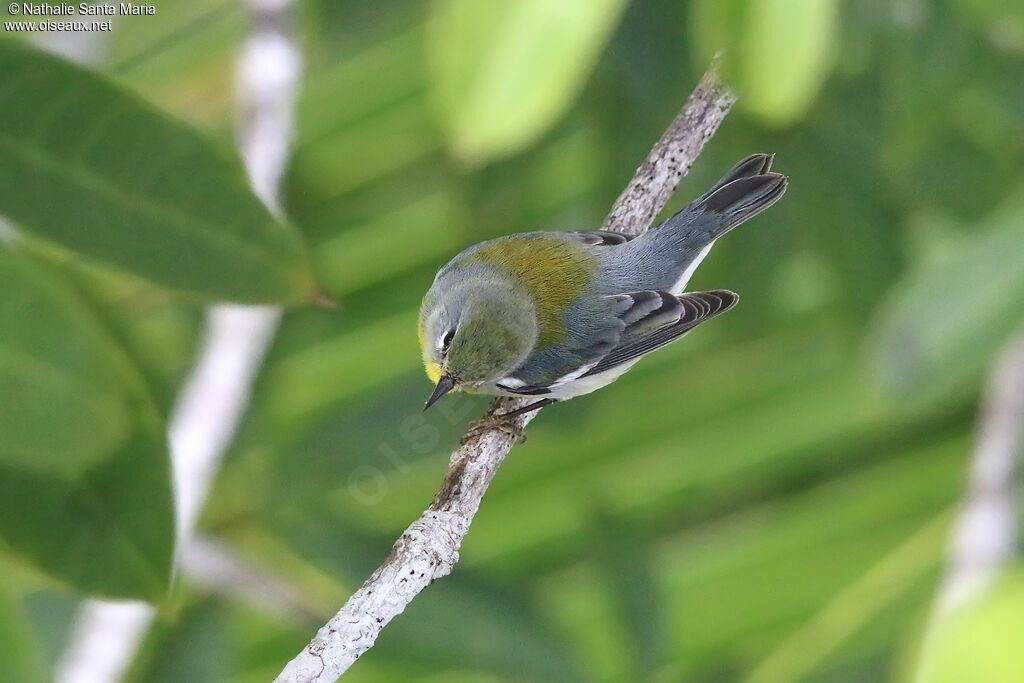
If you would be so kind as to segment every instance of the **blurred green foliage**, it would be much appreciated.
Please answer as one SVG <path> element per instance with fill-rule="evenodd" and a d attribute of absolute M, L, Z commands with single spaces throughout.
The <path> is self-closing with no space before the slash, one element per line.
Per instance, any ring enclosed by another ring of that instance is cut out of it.
<path fill-rule="evenodd" d="M 258 303 L 309 299 L 312 287 L 297 236 L 273 219 L 266 208 L 249 192 L 242 169 L 212 149 L 199 135 L 89 73 L 6 39 L 0 43 L 0 71 L 17 75 L 6 84 L 0 114 L 0 142 L 7 153 L 0 178 L 0 202 L 7 216 L 27 231 L 52 240 L 68 248 L 175 289 L 211 297 Z"/>
<path fill-rule="evenodd" d="M 0 425 L 4 436 L 0 448 L 0 534 L 13 550 L 47 568 L 52 574 L 90 592 L 117 597 L 139 597 L 162 602 L 169 582 L 174 529 L 164 426 L 142 377 L 78 295 L 29 256 L 0 248 L 0 289 L 3 293 L 0 321 L 4 333 L 0 343 Z"/>
<path fill-rule="evenodd" d="M 576 97 L 624 7 L 624 0 L 525 0 L 510 3 L 480 2 L 473 0 L 443 0 L 436 3 L 428 32 L 428 53 L 434 63 L 429 84 L 442 121 L 450 137 L 450 147 L 457 156 L 469 162 L 486 160 L 518 151 L 548 130 Z"/>
<path fill-rule="evenodd" d="M 920 683 L 955 683 L 968 680 L 977 680 L 989 683 L 1016 683 L 1024 670 L 1024 658 L 1013 644 L 1013 634 L 1020 633 L 1024 625 L 1024 583 L 1018 566 L 982 595 L 975 603 L 955 614 L 939 628 L 927 645 L 930 654 L 919 678 Z"/>
<path fill-rule="evenodd" d="M 306 64 L 285 205 L 304 247 L 241 188 L 239 165 L 228 156 L 236 124 L 232 74 L 248 21 L 240 2 L 158 2 L 157 17 L 126 18 L 113 33 L 101 74 L 87 73 L 0 39 L 0 60 L 53 85 L 43 93 L 18 77 L 0 85 L 0 205 L 23 237 L 0 252 L 0 568 L 9 578 L 0 597 L 0 680 L 42 680 L 80 594 L 139 596 L 167 604 L 132 669 L 130 680 L 267 681 L 387 553 L 394 538 L 429 501 L 459 434 L 486 402 L 458 395 L 422 414 L 426 392 L 414 330 L 418 304 L 436 269 L 464 245 L 517 230 L 594 228 L 704 70 L 708 54 L 722 48 L 741 100 L 666 211 L 677 209 L 746 153 L 772 150 L 792 186 L 784 201 L 716 246 L 691 286 L 735 288 L 744 298 L 738 310 L 646 360 L 608 390 L 545 411 L 502 468 L 466 541 L 456 573 L 420 596 L 347 676 L 356 681 L 427 680 L 879 681 L 906 678 L 930 607 L 950 513 L 961 492 L 979 384 L 996 350 L 1024 321 L 1024 25 L 1019 4 L 990 0 L 807 2 L 675 0 L 298 2 L 294 20 Z M 167 599 L 172 511 L 162 422 L 192 359 L 207 300 L 299 302 L 310 290 L 306 253 L 319 284 L 341 303 L 337 312 L 289 308 L 204 517 L 202 528 L 256 566 L 288 579 L 312 613 L 287 618 L 183 584 Z M 1001 588 L 967 625 L 951 626 L 939 681 L 965 680 L 957 667 L 974 662 L 976 633 L 1004 637 L 1020 618 L 1019 596 Z M 38 113 L 49 106 L 80 127 L 77 138 Z"/>
<path fill-rule="evenodd" d="M 780 125 L 791 124 L 803 117 L 812 104 L 831 69 L 835 58 L 837 25 L 840 0 L 695 0 L 693 12 L 694 45 L 700 64 L 721 51 L 728 81 L 743 93 L 740 106 L 768 124 Z"/>
<path fill-rule="evenodd" d="M 33 682 L 43 680 L 42 667 L 38 644 L 19 605 L 18 606 L 5 589 L 0 595 L 0 676 L 4 680 Z"/>

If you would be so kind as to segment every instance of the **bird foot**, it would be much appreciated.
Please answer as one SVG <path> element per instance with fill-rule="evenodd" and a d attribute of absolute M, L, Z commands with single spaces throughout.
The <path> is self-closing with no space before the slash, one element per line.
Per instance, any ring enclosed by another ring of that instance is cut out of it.
<path fill-rule="evenodd" d="M 479 437 L 483 432 L 494 430 L 500 431 L 514 438 L 517 445 L 526 441 L 526 436 L 522 428 L 515 419 L 519 414 L 500 414 L 490 414 L 480 419 L 471 422 L 467 431 L 460 441 L 463 445 L 470 440 Z"/>

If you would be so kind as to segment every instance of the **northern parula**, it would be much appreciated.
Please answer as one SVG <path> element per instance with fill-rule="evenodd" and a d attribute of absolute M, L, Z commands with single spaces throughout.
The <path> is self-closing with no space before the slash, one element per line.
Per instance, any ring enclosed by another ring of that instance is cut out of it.
<path fill-rule="evenodd" d="M 786 192 L 787 177 L 770 171 L 773 155 L 757 154 L 742 160 L 705 194 L 655 228 L 635 238 L 604 231 L 519 233 L 482 242 L 462 251 L 438 272 L 421 306 L 418 335 L 428 376 L 437 385 L 426 403 L 427 408 L 452 389 L 504 396 L 532 396 L 540 399 L 514 412 L 521 412 L 594 391 L 616 380 L 644 355 L 674 341 L 703 322 L 733 307 L 739 295 L 727 290 L 682 293 L 690 278 L 718 237 L 772 205 Z"/>

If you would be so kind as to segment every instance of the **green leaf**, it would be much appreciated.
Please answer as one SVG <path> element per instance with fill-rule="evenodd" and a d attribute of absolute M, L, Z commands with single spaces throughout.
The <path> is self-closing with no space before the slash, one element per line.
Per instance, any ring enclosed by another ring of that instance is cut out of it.
<path fill-rule="evenodd" d="M 874 346 L 875 361 L 881 381 L 897 398 L 923 405 L 952 396 L 980 377 L 994 354 L 1010 333 L 1024 321 L 1024 274 L 1020 256 L 1024 251 L 1024 203 L 1017 192 L 1013 198 L 971 231 L 976 235 L 950 257 L 923 263 L 912 269 L 894 289 L 879 315 L 877 341 Z"/>
<path fill-rule="evenodd" d="M 39 650 L 27 621 L 16 603 L 5 589 L 0 588 L 0 681 L 16 681 L 20 683 L 41 683 L 45 680 L 37 653 Z"/>
<path fill-rule="evenodd" d="M 743 91 L 743 105 L 770 123 L 782 125 L 799 120 L 810 106 L 831 69 L 838 5 L 835 0 L 763 0 L 752 3 L 745 48 L 742 55 Z"/>
<path fill-rule="evenodd" d="M 221 154 L 196 131 L 158 111 L 98 75 L 10 40 L 0 41 L 0 73 L 11 74 L 0 87 L 0 210 L 26 231 L 54 241 L 89 258 L 120 268 L 165 286 L 210 298 L 251 302 L 295 302 L 308 298 L 313 288 L 301 242 L 293 230 L 280 224 L 250 191 L 239 163 Z"/>
<path fill-rule="evenodd" d="M 128 437 L 131 427 L 131 399 L 124 387 L 133 383 L 132 373 L 111 343 L 104 337 L 79 301 L 44 271 L 6 249 L 0 247 L 0 327 L 4 332 L 0 339 L 0 417 L 0 463 L 31 471 L 71 478 L 111 455 Z"/>
<path fill-rule="evenodd" d="M 134 435 L 111 458 L 72 483 L 0 464 L 0 536 L 17 554 L 82 591 L 113 598 L 136 598 L 161 601 L 169 585 L 174 532 L 169 472 L 162 427 L 154 417 L 140 416 Z"/>
<path fill-rule="evenodd" d="M 600 51 L 613 30 L 624 7 L 624 0 L 525 0 L 518 2 L 480 2 L 476 0 L 440 0 L 436 5 L 428 43 L 433 70 L 433 95 L 454 153 L 465 161 L 477 163 L 514 153 L 542 135 L 570 105 L 582 87 Z"/>
<path fill-rule="evenodd" d="M 187 680 L 192 683 L 216 683 L 232 679 L 231 672 L 235 668 L 237 657 L 237 646 L 230 636 L 231 626 L 226 609 L 219 602 L 208 600 L 191 606 L 173 623 L 162 623 L 152 630 L 126 681 L 152 683 L 170 683 Z"/>
<path fill-rule="evenodd" d="M 813 102 L 832 67 L 839 6 L 837 0 L 700 0 L 693 5 L 696 41 L 700 62 L 704 63 L 716 52 L 724 50 L 728 81 L 737 88 L 741 106 L 767 123 L 778 126 L 788 125 L 802 118 Z"/>
<path fill-rule="evenodd" d="M 141 378 L 93 317 L 90 310 L 56 278 L 26 256 L 0 248 L 0 386 L 0 537 L 14 552 L 53 575 L 85 591 L 111 596 L 159 599 L 168 586 L 174 533 L 169 469 L 163 427 Z"/>

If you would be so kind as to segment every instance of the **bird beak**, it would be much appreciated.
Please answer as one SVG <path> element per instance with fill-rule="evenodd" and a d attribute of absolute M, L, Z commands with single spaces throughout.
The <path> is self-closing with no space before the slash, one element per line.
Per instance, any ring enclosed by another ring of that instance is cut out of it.
<path fill-rule="evenodd" d="M 425 410 L 431 407 L 436 401 L 449 392 L 455 387 L 455 381 L 450 375 L 446 374 L 440 377 L 433 392 L 426 402 L 424 409 Z"/>

